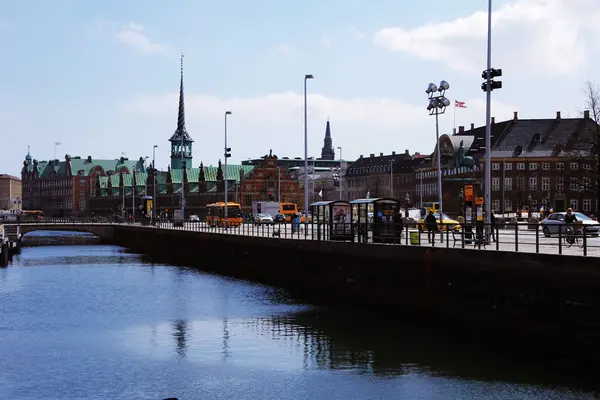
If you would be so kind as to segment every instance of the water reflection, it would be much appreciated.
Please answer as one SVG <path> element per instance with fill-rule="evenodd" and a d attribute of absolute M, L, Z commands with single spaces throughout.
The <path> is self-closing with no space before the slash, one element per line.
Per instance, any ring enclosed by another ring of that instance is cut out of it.
<path fill-rule="evenodd" d="M 177 354 L 181 357 L 185 357 L 186 353 L 188 329 L 188 322 L 181 320 L 172 322 L 173 331 L 172 335 L 175 340 L 175 350 Z"/>

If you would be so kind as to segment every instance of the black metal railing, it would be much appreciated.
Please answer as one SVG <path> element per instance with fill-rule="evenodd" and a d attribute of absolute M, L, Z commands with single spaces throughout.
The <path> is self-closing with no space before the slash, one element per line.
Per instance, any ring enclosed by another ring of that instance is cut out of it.
<path fill-rule="evenodd" d="M 262 237 L 276 239 L 287 239 L 340 242 L 351 242 L 361 244 L 374 244 L 471 249 L 570 255 L 600 256 L 600 225 L 547 225 L 536 222 L 530 223 L 507 223 L 502 225 L 479 223 L 467 226 L 438 223 L 436 227 L 423 224 L 412 224 L 364 222 L 326 224 L 322 223 L 257 223 L 250 221 L 235 223 L 210 225 L 203 221 L 188 222 L 177 224 L 170 221 L 132 221 L 122 222 L 118 219 L 99 217 L 88 217 L 84 218 L 47 218 L 43 221 L 20 222 L 21 225 L 84 224 L 113 224 L 150 227 L 148 228 L 193 231 L 221 234 Z M 18 224 L 15 222 L 1 222 L 6 225 Z"/>

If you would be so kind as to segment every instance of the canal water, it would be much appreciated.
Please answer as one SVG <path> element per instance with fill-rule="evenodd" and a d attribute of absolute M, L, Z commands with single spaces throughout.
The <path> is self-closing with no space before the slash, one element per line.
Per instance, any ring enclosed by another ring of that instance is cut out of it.
<path fill-rule="evenodd" d="M 488 351 L 486 346 L 464 343 L 448 334 L 403 324 L 400 319 L 367 316 L 357 313 L 298 304 L 277 289 L 207 274 L 194 269 L 152 263 L 119 247 L 100 245 L 26 247 L 10 266 L 0 270 L 0 399 L 161 399 L 172 396 L 181 400 L 202 399 L 396 399 L 427 400 L 468 399 L 594 399 L 595 373 L 549 363 L 544 360 L 530 361 L 516 360 Z"/>

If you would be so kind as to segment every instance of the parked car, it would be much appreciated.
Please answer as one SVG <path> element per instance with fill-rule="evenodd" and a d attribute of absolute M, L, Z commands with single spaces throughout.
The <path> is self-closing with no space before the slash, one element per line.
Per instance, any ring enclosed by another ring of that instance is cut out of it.
<path fill-rule="evenodd" d="M 196 215 L 190 215 L 189 220 L 189 222 L 200 222 L 200 218 Z"/>
<path fill-rule="evenodd" d="M 254 216 L 254 220 L 255 224 L 259 225 L 262 224 L 274 224 L 274 221 L 272 216 L 268 214 L 263 213 L 259 213 Z"/>
<path fill-rule="evenodd" d="M 274 222 L 277 223 L 285 223 L 286 221 L 286 219 L 284 215 L 282 214 L 276 214 L 273 218 Z"/>
<path fill-rule="evenodd" d="M 549 237 L 553 234 L 558 234 L 561 226 L 565 226 L 564 218 L 567 212 L 557 212 L 549 215 L 548 217 L 541 221 L 542 230 L 545 237 Z M 573 213 L 578 221 L 583 224 L 586 234 L 596 237 L 600 235 L 600 223 L 582 213 L 575 212 Z M 562 228 L 562 234 L 566 233 L 565 228 Z"/>
<path fill-rule="evenodd" d="M 444 230 L 460 230 L 461 226 L 458 221 L 451 219 L 445 214 L 443 214 L 443 221 L 442 219 Z M 427 227 L 423 217 L 417 222 L 419 231 L 427 231 Z M 437 223 L 437 231 L 441 230 L 440 217 L 440 213 L 434 213 Z"/>

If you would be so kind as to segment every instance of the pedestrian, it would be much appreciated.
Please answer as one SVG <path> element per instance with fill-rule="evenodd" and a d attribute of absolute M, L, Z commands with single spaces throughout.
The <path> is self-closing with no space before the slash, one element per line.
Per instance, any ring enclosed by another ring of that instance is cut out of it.
<path fill-rule="evenodd" d="M 430 243 L 434 243 L 435 241 L 435 232 L 437 229 L 437 220 L 432 210 L 430 210 L 429 213 L 425 219 L 424 223 L 425 222 L 428 233 L 428 242 Z"/>
<path fill-rule="evenodd" d="M 401 244 L 402 235 L 403 229 L 403 215 L 402 211 L 399 211 L 395 216 L 394 220 L 395 228 L 395 235 L 396 243 Z"/>
<path fill-rule="evenodd" d="M 496 219 L 494 213 L 494 212 L 492 209 L 490 216 L 491 234 L 491 241 L 497 241 L 496 234 Z"/>

